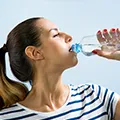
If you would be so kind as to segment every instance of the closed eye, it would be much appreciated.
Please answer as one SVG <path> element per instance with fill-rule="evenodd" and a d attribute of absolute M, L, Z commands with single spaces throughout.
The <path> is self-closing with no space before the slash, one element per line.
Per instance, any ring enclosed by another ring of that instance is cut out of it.
<path fill-rule="evenodd" d="M 59 32 L 58 34 L 56 34 L 52 37 L 56 37 L 59 36 Z"/>

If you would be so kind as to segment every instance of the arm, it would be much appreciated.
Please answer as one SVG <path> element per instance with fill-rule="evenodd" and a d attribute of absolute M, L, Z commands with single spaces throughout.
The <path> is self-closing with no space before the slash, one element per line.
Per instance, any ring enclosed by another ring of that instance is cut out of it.
<path fill-rule="evenodd" d="M 107 30 L 103 30 L 103 32 L 99 31 L 97 34 L 98 41 L 102 44 L 102 43 L 106 41 L 112 43 L 113 41 L 113 44 L 119 44 L 120 46 L 120 30 L 118 29 L 114 30 L 116 29 L 111 29 L 109 32 L 109 34 Z M 106 58 L 109 59 L 120 60 L 120 47 L 119 50 L 117 50 L 110 52 L 106 52 L 103 47 L 102 50 L 94 50 L 93 53 Z M 114 120 L 120 120 L 120 98 L 117 103 L 114 116 Z"/>
<path fill-rule="evenodd" d="M 114 119 L 115 120 L 120 120 L 120 98 L 118 102 L 119 103 L 117 103 L 115 112 Z"/>

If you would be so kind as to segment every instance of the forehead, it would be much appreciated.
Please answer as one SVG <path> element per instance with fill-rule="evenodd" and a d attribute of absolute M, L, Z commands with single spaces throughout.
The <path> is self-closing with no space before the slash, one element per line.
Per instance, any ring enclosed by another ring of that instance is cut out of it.
<path fill-rule="evenodd" d="M 42 20 L 38 20 L 37 25 L 41 27 L 43 32 L 49 32 L 51 29 L 56 28 L 58 27 L 52 22 L 46 19 L 40 19 Z"/>

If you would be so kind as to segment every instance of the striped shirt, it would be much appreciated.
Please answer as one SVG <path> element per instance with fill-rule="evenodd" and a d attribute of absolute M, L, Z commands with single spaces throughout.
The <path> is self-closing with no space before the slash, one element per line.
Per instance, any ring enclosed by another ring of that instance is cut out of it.
<path fill-rule="evenodd" d="M 119 95 L 115 93 L 110 90 L 98 85 L 94 84 L 83 84 L 83 85 L 76 86 L 78 85 L 70 85 L 70 93 L 68 98 L 66 102 L 62 107 L 57 110 L 53 112 L 38 112 L 25 107 L 17 103 L 8 108 L 6 108 L 0 111 L 0 120 L 79 120 L 77 119 L 84 120 L 110 120 L 113 118 L 115 111 L 116 105 L 119 99 L 120 99 Z"/>

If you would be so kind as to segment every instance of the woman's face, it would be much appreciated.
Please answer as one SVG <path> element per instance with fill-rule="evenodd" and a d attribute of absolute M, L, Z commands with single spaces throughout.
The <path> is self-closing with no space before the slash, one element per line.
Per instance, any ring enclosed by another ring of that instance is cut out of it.
<path fill-rule="evenodd" d="M 72 37 L 69 35 L 63 32 L 59 31 L 58 27 L 53 23 L 46 19 L 40 19 L 37 24 L 39 27 L 39 24 L 42 28 L 42 33 L 40 37 L 42 45 L 41 46 L 44 57 L 46 61 L 47 64 L 48 62 L 48 65 L 53 65 L 58 66 L 65 69 L 73 66 L 77 64 L 77 58 L 75 53 L 74 52 L 70 52 L 69 50 L 71 46 L 72 42 Z"/>

